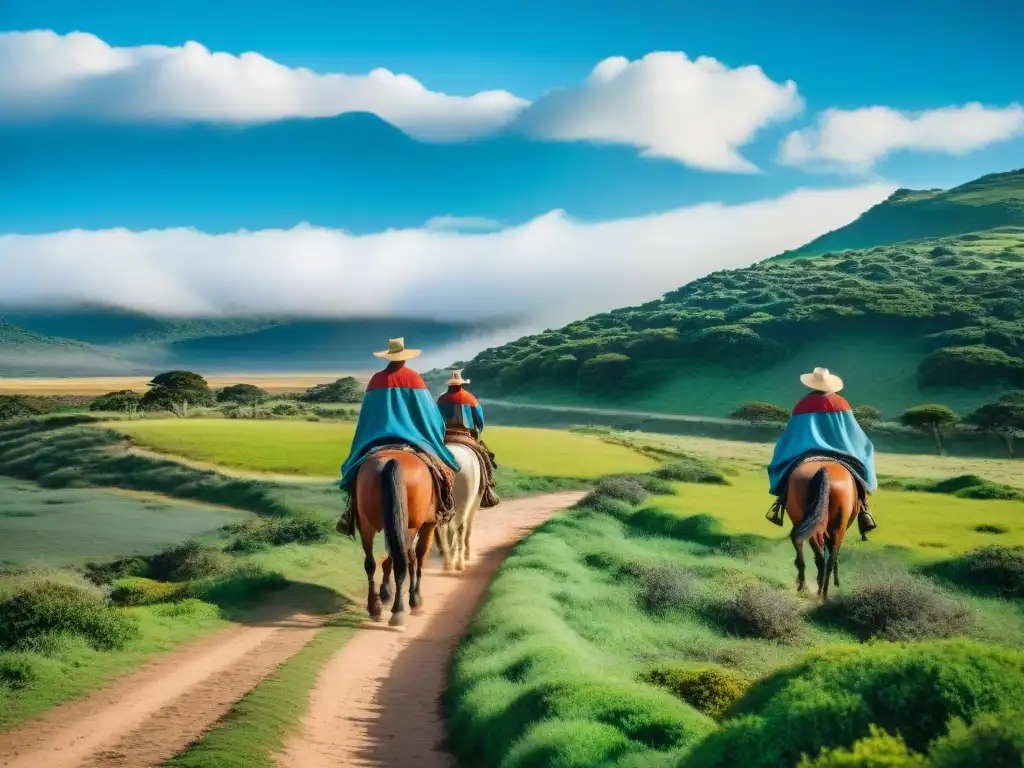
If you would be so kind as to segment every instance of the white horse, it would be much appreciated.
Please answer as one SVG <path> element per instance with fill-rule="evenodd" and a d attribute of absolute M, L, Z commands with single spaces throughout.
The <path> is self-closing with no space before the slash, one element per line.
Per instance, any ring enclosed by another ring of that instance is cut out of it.
<path fill-rule="evenodd" d="M 483 492 L 481 485 L 482 469 L 477 454 L 466 446 L 456 443 L 447 443 L 447 447 L 455 457 L 460 469 L 455 478 L 453 493 L 454 511 L 448 522 L 437 527 L 438 546 L 444 560 L 444 570 L 463 571 L 470 556 L 470 539 L 473 520 L 482 500 Z"/>

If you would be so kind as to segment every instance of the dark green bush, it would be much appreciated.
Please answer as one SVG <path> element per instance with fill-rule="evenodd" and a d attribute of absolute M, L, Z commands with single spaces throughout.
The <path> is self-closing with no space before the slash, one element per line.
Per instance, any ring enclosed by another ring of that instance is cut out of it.
<path fill-rule="evenodd" d="M 230 560 L 222 551 L 195 541 L 189 541 L 182 544 L 168 548 L 151 559 L 146 575 L 153 579 L 160 581 L 183 582 L 210 577 L 225 570 L 230 565 Z"/>
<path fill-rule="evenodd" d="M 720 720 L 750 686 L 751 681 L 735 670 L 716 665 L 694 667 L 690 664 L 675 662 L 664 662 L 644 672 L 640 678 L 642 682 L 663 688 L 713 719 Z"/>
<path fill-rule="evenodd" d="M 644 501 L 649 494 L 640 480 L 632 477 L 613 477 L 599 480 L 591 494 L 621 500 L 631 504 L 638 504 Z"/>
<path fill-rule="evenodd" d="M 269 546 L 279 546 L 291 543 L 314 543 L 326 541 L 330 536 L 333 528 L 328 521 L 311 515 L 297 515 L 292 517 L 276 518 L 260 518 L 236 525 L 226 527 L 226 531 L 234 536 L 229 548 L 235 551 L 254 551 Z"/>
<path fill-rule="evenodd" d="M 1006 597 L 1016 598 L 1024 597 L 1024 546 L 1011 546 L 989 545 L 974 549 L 957 557 L 939 563 L 931 568 L 937 574 L 969 589 L 977 591 L 994 593 Z"/>
<path fill-rule="evenodd" d="M 1021 710 L 1024 705 L 1024 653 L 967 641 L 958 640 L 907 644 L 879 643 L 867 646 L 833 646 L 810 652 L 803 660 L 756 683 L 735 706 L 721 728 L 695 747 L 684 763 L 685 768 L 717 768 L 730 765 L 748 768 L 771 768 L 796 764 L 803 754 L 818 755 L 824 747 L 848 747 L 868 735 L 871 723 L 891 734 L 899 733 L 911 750 L 924 753 L 930 742 L 946 733 L 948 721 L 957 716 L 971 723 L 981 714 Z"/>
<path fill-rule="evenodd" d="M 44 581 L 29 586 L 0 602 L 0 648 L 26 648 L 46 636 L 57 633 L 68 633 L 82 636 L 93 648 L 105 650 L 121 648 L 138 634 L 138 627 L 131 617 L 113 607 L 102 597 L 70 584 Z"/>
<path fill-rule="evenodd" d="M 15 654 L 0 654 L 0 689 L 6 688 L 11 691 L 17 691 L 25 688 L 32 684 L 38 677 L 38 670 L 27 656 Z"/>
<path fill-rule="evenodd" d="M 283 575 L 275 571 L 269 571 L 258 565 L 250 563 L 243 563 L 217 576 L 194 582 L 188 586 L 188 594 L 203 601 L 224 607 L 239 608 L 252 603 L 267 592 L 284 588 L 289 583 Z"/>
<path fill-rule="evenodd" d="M 740 588 L 734 595 L 719 602 L 712 607 L 712 616 L 726 632 L 744 637 L 772 640 L 791 639 L 804 630 L 803 615 L 797 600 L 787 593 L 758 585 L 748 585 Z"/>
<path fill-rule="evenodd" d="M 872 577 L 844 593 L 821 605 L 815 612 L 818 617 L 845 627 L 862 639 L 911 640 L 950 637 L 965 634 L 974 626 L 974 616 L 970 609 L 960 601 L 929 582 L 908 573 L 896 572 Z"/>
<path fill-rule="evenodd" d="M 149 563 L 146 558 L 138 557 L 132 557 L 105 563 L 96 563 L 92 562 L 86 563 L 83 569 L 85 577 L 94 584 L 101 585 L 109 583 L 119 579 L 144 576 L 149 571 Z"/>
<path fill-rule="evenodd" d="M 671 463 L 658 468 L 651 474 L 655 477 L 672 482 L 682 482 L 727 485 L 728 481 L 722 472 L 711 463 L 694 457 L 685 457 Z"/>

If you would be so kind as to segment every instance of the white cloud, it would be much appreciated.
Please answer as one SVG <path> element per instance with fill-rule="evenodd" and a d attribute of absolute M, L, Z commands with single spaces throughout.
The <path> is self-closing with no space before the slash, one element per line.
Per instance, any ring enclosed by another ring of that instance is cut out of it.
<path fill-rule="evenodd" d="M 459 233 L 425 229 L 392 230 L 360 236 L 304 225 L 289 229 L 210 235 L 192 229 L 67 231 L 47 235 L 0 235 L 0 263 L 4 264 L 4 279 L 0 284 L 0 305 L 88 301 L 162 314 L 245 314 L 347 316 L 401 316 L 463 321 L 505 319 L 511 322 L 555 325 L 598 311 L 648 300 L 714 270 L 740 267 L 800 245 L 821 233 L 844 225 L 892 192 L 895 185 L 868 185 L 844 189 L 796 191 L 779 198 L 733 206 L 711 203 L 648 216 L 593 223 L 574 222 L 561 211 L 552 211 L 525 224 L 491 233 Z"/>
<path fill-rule="evenodd" d="M 635 61 L 613 56 L 597 64 L 587 80 L 577 87 L 551 92 L 534 104 L 499 89 L 463 97 L 430 91 L 411 76 L 377 68 L 366 75 L 320 74 L 307 69 L 286 67 L 257 53 L 232 54 L 212 52 L 195 41 L 176 47 L 157 45 L 113 47 L 94 35 L 78 32 L 65 35 L 41 30 L 0 33 L 0 113 L 5 119 L 38 120 L 69 116 L 125 121 L 210 120 L 248 123 L 272 121 L 288 117 L 325 117 L 353 111 L 370 111 L 419 139 L 430 141 L 457 141 L 495 134 L 509 127 L 538 139 L 599 141 L 639 147 L 647 156 L 669 158 L 701 169 L 748 172 L 755 168 L 738 153 L 762 126 L 800 113 L 803 103 L 793 82 L 775 83 L 756 65 L 731 69 L 709 56 L 691 60 L 681 52 L 656 52 Z"/>
<path fill-rule="evenodd" d="M 431 217 L 425 224 L 428 229 L 445 230 L 496 230 L 502 227 L 501 222 L 492 219 L 481 217 L 463 217 L 447 215 Z"/>
<path fill-rule="evenodd" d="M 826 110 L 819 118 L 817 125 L 790 133 L 780 147 L 779 162 L 789 165 L 823 165 L 846 167 L 853 170 L 869 170 L 877 161 L 894 152 L 905 150 L 961 156 L 995 143 L 1024 135 L 1024 107 L 1015 103 L 1003 108 L 985 106 L 973 101 L 963 106 L 952 106 L 920 112 L 903 112 L 880 106 L 848 110 Z"/>
<path fill-rule="evenodd" d="M 752 140 L 757 131 L 768 124 L 795 116 L 804 108 L 795 82 L 775 83 L 757 65 L 731 69 L 715 59 L 702 56 L 692 61 L 682 52 L 655 52 L 633 62 L 621 57 L 608 58 L 596 65 L 585 83 L 576 88 L 552 92 L 521 113 L 512 126 L 532 136 L 554 140 L 589 140 L 640 146 L 645 156 L 670 158 L 698 168 L 723 171 L 752 171 L 756 168 L 737 151 Z"/>
<path fill-rule="evenodd" d="M 371 112 L 422 140 L 459 140 L 487 134 L 503 127 L 527 102 L 505 91 L 489 91 L 463 97 L 430 91 L 411 76 L 377 68 L 366 75 L 320 74 L 304 68 L 288 68 L 257 53 L 232 54 L 212 52 L 195 41 L 176 47 L 161 46 L 113 47 L 94 35 L 77 32 L 64 35 L 42 30 L 0 33 L 0 114 L 36 119 L 60 116 L 85 116 L 119 120 L 219 120 L 237 122 L 261 122 L 296 116 L 321 117 L 356 111 Z"/>

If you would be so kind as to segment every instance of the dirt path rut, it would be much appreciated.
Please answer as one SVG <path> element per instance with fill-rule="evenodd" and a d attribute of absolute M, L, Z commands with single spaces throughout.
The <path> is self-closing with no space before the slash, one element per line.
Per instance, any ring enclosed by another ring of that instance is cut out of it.
<path fill-rule="evenodd" d="M 440 703 L 450 657 L 501 561 L 521 538 L 556 512 L 576 502 L 583 494 L 563 493 L 502 503 L 492 510 L 482 510 L 476 517 L 472 538 L 473 558 L 463 573 L 445 573 L 435 561 L 424 574 L 424 614 L 410 617 L 403 631 L 388 628 L 389 606 L 385 609 L 383 625 L 368 622 L 325 667 L 313 691 L 300 734 L 291 741 L 277 761 L 279 768 L 344 768 L 411 765 L 420 768 L 441 768 L 455 765 L 451 758 L 439 747 L 445 735 Z"/>

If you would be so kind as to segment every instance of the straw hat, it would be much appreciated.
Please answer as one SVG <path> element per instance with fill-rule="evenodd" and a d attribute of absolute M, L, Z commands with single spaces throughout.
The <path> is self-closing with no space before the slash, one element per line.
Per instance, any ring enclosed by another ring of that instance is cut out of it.
<path fill-rule="evenodd" d="M 387 350 L 383 351 L 373 352 L 374 356 L 396 362 L 408 360 L 416 357 L 421 354 L 421 350 L 417 349 L 407 349 L 405 346 L 404 337 L 389 339 Z"/>
<path fill-rule="evenodd" d="M 836 393 L 843 389 L 843 382 L 841 378 L 833 374 L 826 368 L 816 367 L 812 373 L 800 375 L 800 379 L 801 383 L 812 389 L 828 393 Z"/>
<path fill-rule="evenodd" d="M 462 371 L 465 369 L 453 369 L 451 378 L 446 382 L 447 386 L 464 385 L 470 383 L 470 380 L 462 378 Z"/>

